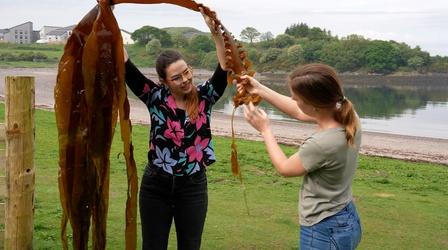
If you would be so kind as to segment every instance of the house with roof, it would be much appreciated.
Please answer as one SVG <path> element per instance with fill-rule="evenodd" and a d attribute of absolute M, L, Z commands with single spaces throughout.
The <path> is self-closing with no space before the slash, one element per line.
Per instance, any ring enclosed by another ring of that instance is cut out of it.
<path fill-rule="evenodd" d="M 46 39 L 45 39 L 49 32 L 51 32 L 51 31 L 63 28 L 64 27 L 54 26 L 50 26 L 44 25 L 39 32 L 40 39 L 37 41 L 35 42 L 40 43 L 47 43 Z"/>
<path fill-rule="evenodd" d="M 33 23 L 31 22 L 25 22 L 25 23 L 17 25 L 13 27 L 5 29 L 0 29 L 0 42 L 5 42 L 23 44 L 33 43 L 39 39 L 39 32 L 37 31 L 33 31 Z"/>
<path fill-rule="evenodd" d="M 72 31 L 76 26 L 77 25 L 73 25 L 65 27 L 49 26 L 43 26 L 43 27 L 40 31 L 40 38 L 42 38 L 36 42 L 41 43 L 65 43 L 69 37 L 72 33 Z M 134 44 L 134 40 L 132 40 L 131 35 L 131 33 L 125 30 L 121 29 L 121 33 L 123 40 L 123 44 Z"/>
<path fill-rule="evenodd" d="M 8 42 L 5 40 L 5 36 L 9 31 L 9 29 L 0 29 L 0 42 Z"/>
<path fill-rule="evenodd" d="M 64 27 L 60 27 L 44 26 L 45 30 L 41 30 L 41 34 L 43 34 L 43 36 L 41 36 L 40 42 L 45 41 L 43 42 L 50 43 L 66 43 L 66 42 L 68 38 L 72 33 L 72 31 L 75 27 L 75 25 L 71 25 L 71 26 Z"/>
<path fill-rule="evenodd" d="M 40 31 L 33 31 L 33 26 L 32 22 L 27 22 L 22 24 L 15 26 L 11 28 L 4 29 L 0 29 L 0 42 L 15 43 L 25 44 L 26 43 L 57 43 L 64 44 L 72 33 L 72 31 L 77 25 L 66 26 L 68 27 L 48 26 L 43 26 Z M 131 33 L 125 30 L 121 29 L 121 33 L 123 40 L 123 44 L 134 44 L 134 41 L 131 37 Z"/>

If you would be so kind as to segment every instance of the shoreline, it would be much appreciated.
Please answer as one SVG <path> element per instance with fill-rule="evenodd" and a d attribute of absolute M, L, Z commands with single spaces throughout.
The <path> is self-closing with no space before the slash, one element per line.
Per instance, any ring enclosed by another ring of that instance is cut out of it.
<path fill-rule="evenodd" d="M 427 162 L 440 164 L 448 166 L 448 139 L 442 139 L 402 135 L 363 131 L 363 135 L 361 147 L 361 154 L 368 155 L 392 158 L 418 162 Z M 23 68 L 12 68 L 0 71 L 0 76 L 3 80 L 8 75 L 30 75 L 35 77 L 35 108 L 53 111 L 54 103 L 54 99 L 53 92 L 56 79 L 57 69 Z M 275 136 L 280 143 L 288 145 L 297 146 L 304 140 L 313 133 L 315 125 L 282 120 L 271 120 L 272 128 Z M 231 116 L 223 113 L 213 112 L 211 124 L 211 128 L 214 135 L 231 137 Z M 261 141 L 262 139 L 258 132 L 247 123 L 243 117 L 239 116 L 235 116 L 235 133 L 237 138 Z M 149 115 L 146 107 L 141 101 L 129 98 L 131 109 L 131 119 L 132 123 L 145 125 L 149 124 Z M 0 84 L 0 95 L 4 95 L 4 84 Z"/>
<path fill-rule="evenodd" d="M 448 139 L 442 139 L 381 133 L 375 132 L 363 131 L 361 147 L 360 153 L 365 155 L 376 156 L 398 159 L 416 162 L 425 162 L 441 164 L 448 166 Z M 311 124 L 283 121 L 271 120 L 271 126 L 274 134 L 278 142 L 284 144 L 294 146 L 298 146 L 308 137 L 314 132 L 315 125 Z M 253 140 L 262 141 L 260 134 L 247 123 L 243 117 L 235 117 L 235 133 L 238 138 Z M 214 112 L 212 118 L 212 131 L 216 135 L 226 136 L 230 137 L 230 115 L 221 114 Z"/>
<path fill-rule="evenodd" d="M 443 139 L 382 133 L 378 132 L 363 131 L 363 134 L 360 153 L 365 155 L 391 158 L 417 162 L 423 162 L 434 163 L 448 166 L 448 139 Z M 279 143 L 292 146 L 298 146 L 308 137 L 314 132 L 315 125 L 311 124 L 280 120 L 271 120 L 271 127 L 276 138 Z M 216 136 L 220 136 L 231 137 L 231 116 L 223 113 L 212 112 L 211 124 L 212 134 Z M 234 121 L 234 129 L 236 138 L 249 140 L 262 141 L 263 139 L 257 130 L 251 127 L 242 116 L 235 116 Z M 149 125 L 149 115 L 146 107 L 140 100 L 130 99 L 131 112 L 130 116 L 133 124 Z"/>
<path fill-rule="evenodd" d="M 423 73 L 415 71 L 397 71 L 386 74 L 378 73 L 369 73 L 361 71 L 357 71 L 351 72 L 342 72 L 338 75 L 345 76 L 369 76 L 398 77 L 433 76 L 437 76 L 448 77 L 448 72 L 425 72 Z M 22 71 L 31 70 L 57 70 L 58 63 L 54 63 L 54 65 L 39 66 L 27 67 L 20 67 L 9 65 L 0 65 L 0 70 L 24 70 Z M 275 70 L 277 71 L 257 71 L 257 74 L 266 75 L 276 74 L 277 75 L 287 75 L 290 71 Z M 141 69 L 145 69 L 155 74 L 155 67 L 148 67 L 145 65 L 135 65 Z M 195 68 L 195 71 L 202 72 L 208 74 L 213 73 L 213 71 L 206 69 L 199 68 Z"/>

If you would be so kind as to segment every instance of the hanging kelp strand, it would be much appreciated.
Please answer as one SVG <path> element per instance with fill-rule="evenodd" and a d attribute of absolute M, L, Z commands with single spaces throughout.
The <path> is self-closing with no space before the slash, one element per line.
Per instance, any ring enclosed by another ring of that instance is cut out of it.
<path fill-rule="evenodd" d="M 64 49 L 64 53 L 59 64 L 57 80 L 55 91 L 55 111 L 58 129 L 59 147 L 59 181 L 60 198 L 63 210 L 61 230 L 61 235 L 64 249 L 68 249 L 66 230 L 66 225 L 69 220 L 73 233 L 73 249 L 87 249 L 90 225 L 92 221 L 92 245 L 94 249 L 105 249 L 106 243 L 106 231 L 109 190 L 109 155 L 117 118 L 119 117 L 128 177 L 128 197 L 126 209 L 126 249 L 136 249 L 136 224 L 137 178 L 135 164 L 132 153 L 131 132 L 131 126 L 129 118 L 129 107 L 124 80 L 124 64 L 122 39 L 119 28 L 107 1 L 100 1 L 98 6 L 94 7 L 81 21 L 74 29 Z"/>

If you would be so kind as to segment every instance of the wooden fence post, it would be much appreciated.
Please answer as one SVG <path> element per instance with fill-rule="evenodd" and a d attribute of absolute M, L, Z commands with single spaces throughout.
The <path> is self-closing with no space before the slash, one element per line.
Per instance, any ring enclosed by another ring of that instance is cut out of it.
<path fill-rule="evenodd" d="M 5 218 L 5 249 L 11 250 L 20 249 L 32 249 L 34 222 L 33 223 L 34 211 L 34 185 L 35 181 L 34 158 L 34 96 L 35 90 L 34 81 L 34 77 L 22 76 L 15 77 L 11 76 L 7 76 L 5 80 L 5 122 L 6 144 L 6 180 L 7 184 Z"/>
<path fill-rule="evenodd" d="M 4 249 L 5 227 L 5 212 L 6 190 L 6 184 L 5 167 L 6 163 L 5 154 L 5 128 L 4 123 L 0 123 L 0 249 Z"/>

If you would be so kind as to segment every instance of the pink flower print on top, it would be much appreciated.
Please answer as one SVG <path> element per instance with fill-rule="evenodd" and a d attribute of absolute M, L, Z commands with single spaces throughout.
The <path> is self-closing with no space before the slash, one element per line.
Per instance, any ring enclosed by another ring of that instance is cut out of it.
<path fill-rule="evenodd" d="M 187 154 L 189 158 L 189 162 L 193 162 L 195 160 L 199 162 L 202 160 L 203 156 L 203 149 L 205 149 L 207 147 L 210 140 L 210 138 L 205 138 L 203 141 L 200 136 L 197 136 L 194 142 L 194 146 L 190 146 L 190 147 L 186 149 Z"/>
<path fill-rule="evenodd" d="M 204 100 L 200 102 L 198 112 L 198 117 L 194 120 L 191 121 L 191 123 L 196 125 L 196 130 L 198 130 L 200 129 L 202 125 L 206 123 L 206 115 L 204 111 L 205 107 L 205 102 Z"/>
<path fill-rule="evenodd" d="M 181 142 L 184 137 L 184 130 L 181 128 L 180 123 L 179 121 L 171 121 L 168 117 L 167 124 L 167 128 L 164 133 L 164 137 L 168 139 L 172 139 L 173 142 L 178 146 L 182 145 L 181 144 Z"/>
<path fill-rule="evenodd" d="M 174 113 L 175 111 L 175 110 L 177 107 L 177 105 L 173 96 L 171 95 L 170 94 L 167 98 L 167 103 L 168 107 L 172 109 L 173 111 Z"/>
<path fill-rule="evenodd" d="M 149 92 L 150 91 L 150 87 L 149 84 L 145 84 L 143 89 L 143 93 L 145 93 L 145 94 Z"/>

